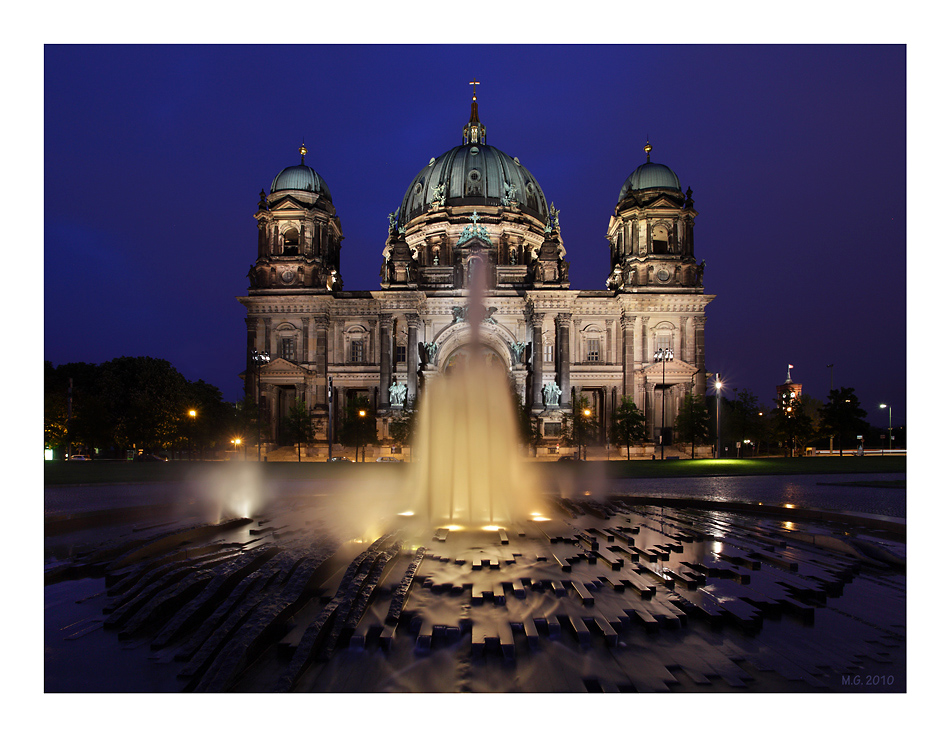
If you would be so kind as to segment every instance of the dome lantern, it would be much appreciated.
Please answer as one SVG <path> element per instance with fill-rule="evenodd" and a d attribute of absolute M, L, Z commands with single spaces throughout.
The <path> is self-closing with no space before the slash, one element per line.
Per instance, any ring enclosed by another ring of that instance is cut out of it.
<path fill-rule="evenodd" d="M 475 85 L 481 84 L 473 78 L 473 81 L 469 83 L 473 86 L 473 93 L 470 119 L 468 123 L 463 129 L 463 144 L 467 145 L 474 144 L 486 144 L 486 127 L 479 121 L 478 114 L 477 98 L 475 91 Z"/>

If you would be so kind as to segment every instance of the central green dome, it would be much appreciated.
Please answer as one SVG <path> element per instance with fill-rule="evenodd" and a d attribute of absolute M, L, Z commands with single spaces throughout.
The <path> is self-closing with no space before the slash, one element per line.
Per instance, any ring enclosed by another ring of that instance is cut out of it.
<path fill-rule="evenodd" d="M 517 203 L 522 211 L 545 222 L 548 216 L 548 206 L 542 190 L 533 175 L 515 159 L 494 147 L 483 143 L 468 143 L 455 147 L 430 161 L 416 176 L 408 188 L 402 202 L 399 215 L 399 223 L 405 223 L 426 212 L 432 201 L 444 197 L 444 206 L 499 206 L 506 197 Z"/>
<path fill-rule="evenodd" d="M 463 143 L 432 159 L 416 176 L 405 193 L 399 212 L 399 223 L 405 226 L 413 219 L 426 213 L 434 202 L 441 206 L 470 206 L 478 208 L 505 206 L 516 206 L 523 212 L 546 223 L 548 218 L 548 205 L 537 181 L 518 159 L 509 156 L 486 142 L 486 127 L 479 121 L 477 100 L 473 91 L 470 120 L 463 128 Z"/>

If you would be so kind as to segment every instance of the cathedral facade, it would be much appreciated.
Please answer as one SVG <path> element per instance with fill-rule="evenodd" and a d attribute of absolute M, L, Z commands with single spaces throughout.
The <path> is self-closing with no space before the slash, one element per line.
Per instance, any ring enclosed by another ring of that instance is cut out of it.
<path fill-rule="evenodd" d="M 463 126 L 461 144 L 432 159 L 410 182 L 399 209 L 391 215 L 380 268 L 380 290 L 355 292 L 343 289 L 340 256 L 343 233 L 326 182 L 305 162 L 306 148 L 301 146 L 301 164 L 280 170 L 258 204 L 258 260 L 250 267 L 248 295 L 237 298 L 247 308 L 247 395 L 259 397 L 265 440 L 282 445 L 291 405 L 302 399 L 309 411 L 319 440 L 326 444 L 331 420 L 336 426 L 349 403 L 362 396 L 376 414 L 379 438 L 388 446 L 389 422 L 417 403 L 427 383 L 470 353 L 469 286 L 476 271 L 486 283 L 478 335 L 484 358 L 502 364 L 552 451 L 558 443 L 561 419 L 576 395 L 586 396 L 604 443 L 610 416 L 625 395 L 631 397 L 646 417 L 651 439 L 670 445 L 674 420 L 686 393 L 705 395 L 705 307 L 714 297 L 703 293 L 703 262 L 696 263 L 693 245 L 694 210 L 691 189 L 684 193 L 673 170 L 648 158 L 624 182 L 607 224 L 611 268 L 602 291 L 571 289 L 567 248 L 561 238 L 558 211 L 549 204 L 538 182 L 521 162 L 488 144 L 474 93 L 469 122 Z M 268 363 L 253 360 L 267 354 Z"/>

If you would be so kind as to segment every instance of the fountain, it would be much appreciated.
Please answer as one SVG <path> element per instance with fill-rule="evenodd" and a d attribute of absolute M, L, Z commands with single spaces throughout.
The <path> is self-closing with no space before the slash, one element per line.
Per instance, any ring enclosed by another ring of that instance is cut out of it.
<path fill-rule="evenodd" d="M 409 483 L 410 493 L 415 498 L 411 510 L 435 526 L 502 527 L 527 516 L 541 505 L 535 479 L 521 456 L 513 404 L 506 376 L 502 370 L 478 360 L 472 360 L 431 382 L 421 403 L 416 442 L 416 457 Z"/>

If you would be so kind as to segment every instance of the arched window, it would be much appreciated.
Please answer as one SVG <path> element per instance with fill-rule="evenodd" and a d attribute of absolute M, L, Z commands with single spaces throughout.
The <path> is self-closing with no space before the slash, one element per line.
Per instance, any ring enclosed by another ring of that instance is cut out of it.
<path fill-rule="evenodd" d="M 675 341 L 675 329 L 672 323 L 666 322 L 661 322 L 653 329 L 653 353 L 651 357 L 658 351 L 668 349 L 672 349 L 674 357 L 677 357 Z"/>

